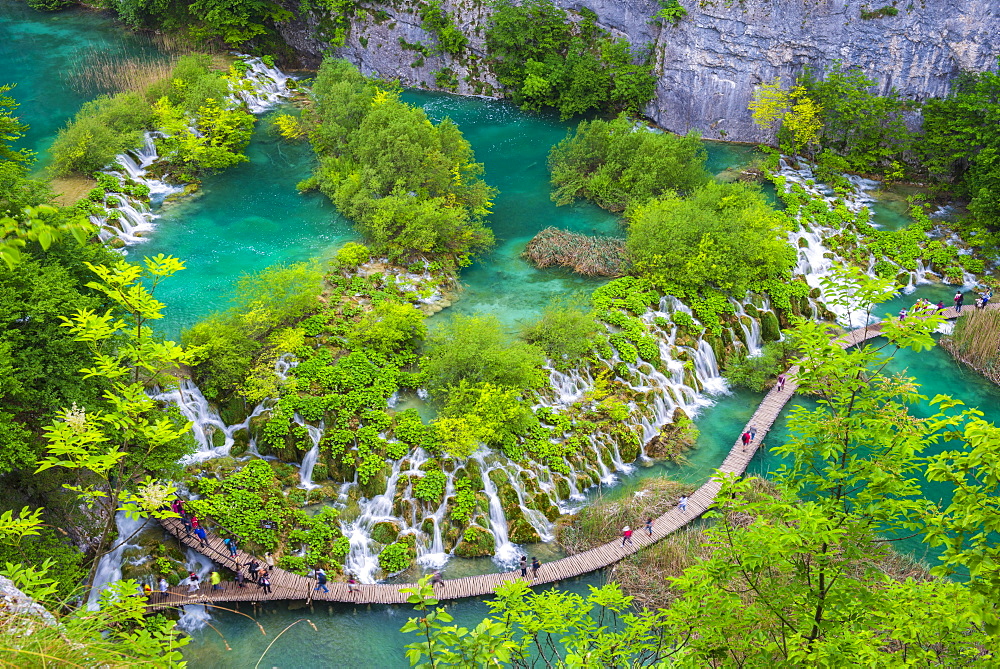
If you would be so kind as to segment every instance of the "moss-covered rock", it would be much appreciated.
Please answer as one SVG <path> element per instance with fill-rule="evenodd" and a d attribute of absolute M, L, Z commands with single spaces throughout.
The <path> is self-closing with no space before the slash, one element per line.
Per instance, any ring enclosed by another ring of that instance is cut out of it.
<path fill-rule="evenodd" d="M 318 483 L 324 480 L 328 479 L 329 474 L 327 465 L 323 463 L 317 462 L 314 466 L 312 473 L 312 482 Z"/>
<path fill-rule="evenodd" d="M 224 446 L 226 437 L 224 432 L 222 430 L 215 428 L 211 428 L 211 439 L 212 447 L 217 449 Z"/>
<path fill-rule="evenodd" d="M 771 311 L 763 311 L 761 317 L 761 337 L 765 342 L 772 341 L 778 341 L 780 338 L 780 327 L 777 316 Z"/>
<path fill-rule="evenodd" d="M 454 552 L 456 556 L 463 557 L 479 557 L 491 555 L 495 552 L 495 539 L 493 534 L 488 530 L 477 525 L 471 525 L 464 530 L 461 540 L 455 547 Z"/>
<path fill-rule="evenodd" d="M 388 521 L 384 521 L 375 524 L 372 529 L 371 534 L 371 538 L 375 541 L 382 544 L 389 544 L 395 542 L 399 535 L 400 527 L 394 522 Z"/>
<path fill-rule="evenodd" d="M 531 506 L 544 514 L 549 521 L 555 521 L 561 515 L 558 508 L 552 502 L 551 498 L 545 492 L 538 492 L 532 499 Z"/>
<path fill-rule="evenodd" d="M 527 520 L 523 516 L 509 523 L 508 534 L 511 541 L 517 543 L 536 543 L 540 541 L 540 536 Z"/>
<path fill-rule="evenodd" d="M 387 465 L 375 475 L 370 477 L 367 483 L 359 483 L 359 488 L 363 497 L 371 498 L 382 493 L 386 490 L 388 476 L 391 472 L 391 468 Z"/>
<path fill-rule="evenodd" d="M 484 486 L 483 486 L 481 469 L 478 461 L 470 459 L 465 462 L 464 468 L 466 473 L 466 477 L 469 481 L 473 490 L 482 490 Z"/>
<path fill-rule="evenodd" d="M 247 451 L 249 446 L 249 434 L 247 430 L 242 429 L 234 432 L 233 437 L 233 444 L 230 450 L 230 455 L 237 457 L 244 455 Z"/>
<path fill-rule="evenodd" d="M 657 459 L 676 459 L 683 451 L 693 447 L 696 443 L 699 432 L 698 428 L 681 407 L 674 409 L 671 422 L 666 424 L 661 428 L 660 433 L 647 444 L 645 451 L 647 456 Z"/>
<path fill-rule="evenodd" d="M 559 499 L 564 500 L 570 498 L 571 490 L 568 480 L 562 476 L 556 476 L 555 483 L 556 491 Z"/>

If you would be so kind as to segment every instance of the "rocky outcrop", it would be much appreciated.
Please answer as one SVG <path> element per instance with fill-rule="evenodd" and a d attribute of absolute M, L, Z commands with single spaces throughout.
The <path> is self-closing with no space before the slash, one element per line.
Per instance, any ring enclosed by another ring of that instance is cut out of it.
<path fill-rule="evenodd" d="M 655 97 L 645 113 L 660 126 L 679 133 L 695 128 L 709 138 L 749 142 L 770 141 L 770 134 L 754 125 L 747 109 L 756 85 L 779 77 L 789 82 L 807 66 L 820 70 L 839 59 L 848 67 L 860 67 L 884 92 L 894 87 L 909 99 L 920 100 L 947 93 L 949 80 L 960 70 L 982 71 L 995 65 L 1000 48 L 1000 5 L 994 0 L 956 0 L 947 3 L 892 0 L 898 14 L 862 19 L 862 13 L 875 12 L 883 4 L 852 0 L 680 0 L 690 13 L 674 27 L 650 22 L 660 5 L 656 0 L 554 0 L 571 11 L 586 7 L 596 12 L 600 23 L 614 35 L 626 35 L 634 45 L 652 44 L 659 83 Z M 453 91 L 464 94 L 494 94 L 495 82 L 485 68 L 484 36 L 488 5 L 474 0 L 444 0 L 442 5 L 470 39 L 469 52 L 460 58 L 434 53 L 434 37 L 423 30 L 416 4 L 370 5 L 370 9 L 359 9 L 345 46 L 334 51 L 359 66 L 363 73 L 398 79 L 407 86 L 442 88 L 435 73 L 447 68 L 454 72 Z M 315 65 L 329 46 L 320 36 L 322 18 L 308 14 L 281 26 L 284 39 L 299 53 L 305 65 Z M 427 46 L 426 54 L 412 48 L 419 43 Z"/>

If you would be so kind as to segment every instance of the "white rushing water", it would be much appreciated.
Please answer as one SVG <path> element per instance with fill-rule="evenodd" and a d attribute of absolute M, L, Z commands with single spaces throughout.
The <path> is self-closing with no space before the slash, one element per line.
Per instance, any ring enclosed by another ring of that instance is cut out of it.
<path fill-rule="evenodd" d="M 87 609 L 92 611 L 99 609 L 99 597 L 109 584 L 121 580 L 122 555 L 125 550 L 134 544 L 129 543 L 142 529 L 147 522 L 145 518 L 133 519 L 128 517 L 124 511 L 117 511 L 115 518 L 118 536 L 113 545 L 113 549 L 101 557 L 97 566 L 92 587 L 88 594 Z"/>
<path fill-rule="evenodd" d="M 206 626 L 211 617 L 205 605 L 193 604 L 181 607 L 182 612 L 177 624 L 178 628 L 190 633 Z M 211 589 L 208 577 L 214 566 L 212 560 L 202 555 L 189 547 L 186 554 L 187 560 L 186 564 L 188 571 L 194 571 L 198 576 L 201 590 Z M 187 585 L 189 580 L 185 579 L 182 584 Z"/>
<path fill-rule="evenodd" d="M 480 451 L 472 456 L 480 465 L 485 493 L 489 501 L 489 509 L 490 529 L 494 536 L 495 542 L 495 549 L 493 559 L 500 567 L 510 568 L 516 565 L 521 555 L 525 554 L 518 546 L 509 541 L 507 520 L 495 486 L 489 475 L 490 469 L 486 463 L 486 452 Z"/>
<path fill-rule="evenodd" d="M 157 216 L 143 200 L 124 193 L 108 193 L 103 202 L 108 214 L 90 217 L 91 222 L 98 227 L 100 241 L 107 243 L 117 238 L 126 247 L 143 242 L 155 227 L 154 222 Z M 230 82 L 231 94 L 228 99 L 229 105 L 245 105 L 250 113 L 258 114 L 268 110 L 292 94 L 288 86 L 289 77 L 276 68 L 267 65 L 259 58 L 239 54 L 248 67 L 245 75 L 238 81 Z M 184 191 L 184 186 L 151 176 L 148 171 L 160 158 L 155 141 L 168 136 L 160 131 L 146 131 L 143 136 L 143 146 L 118 155 L 105 172 L 124 181 L 131 181 L 149 188 L 150 202 L 159 205 L 170 195 Z M 192 132 L 199 135 L 192 119 Z"/>

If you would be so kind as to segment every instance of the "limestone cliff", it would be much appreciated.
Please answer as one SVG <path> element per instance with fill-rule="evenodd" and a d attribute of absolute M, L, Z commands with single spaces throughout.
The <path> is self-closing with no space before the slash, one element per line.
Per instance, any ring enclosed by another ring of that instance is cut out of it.
<path fill-rule="evenodd" d="M 995 0 L 934 0 L 894 1 L 898 15 L 863 19 L 861 14 L 879 9 L 883 0 L 871 3 L 854 0 L 680 0 L 690 13 L 676 26 L 661 26 L 650 21 L 660 5 L 654 0 L 554 0 L 570 11 L 587 7 L 598 14 L 600 24 L 616 35 L 626 35 L 634 45 L 653 44 L 658 85 L 656 96 L 645 112 L 663 128 L 681 133 L 694 127 L 710 138 L 749 142 L 766 141 L 769 137 L 752 123 L 746 107 L 757 84 L 780 77 L 788 82 L 808 64 L 820 70 L 838 58 L 848 66 L 859 67 L 885 91 L 895 86 L 905 97 L 920 100 L 946 93 L 949 79 L 959 70 L 983 70 L 994 66 L 1000 50 L 1000 3 Z M 434 38 L 422 29 L 416 5 L 404 1 L 398 5 L 370 5 L 357 11 L 346 45 L 334 52 L 356 63 L 365 73 L 400 79 L 406 85 L 433 88 L 449 87 L 461 94 L 493 94 L 495 83 L 486 68 L 483 35 L 489 6 L 475 0 L 444 0 L 443 4 L 470 40 L 469 52 L 461 59 L 433 53 Z M 283 36 L 308 64 L 315 64 L 328 46 L 322 37 L 322 18 L 310 14 L 282 26 Z M 427 44 L 426 55 L 413 47 Z"/>

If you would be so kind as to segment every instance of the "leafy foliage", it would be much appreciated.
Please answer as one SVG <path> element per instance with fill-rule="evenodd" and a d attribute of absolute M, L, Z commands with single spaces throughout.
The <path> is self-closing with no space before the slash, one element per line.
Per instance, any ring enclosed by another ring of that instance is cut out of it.
<path fill-rule="evenodd" d="M 544 379 L 540 367 L 544 360 L 541 349 L 528 343 L 516 341 L 504 335 L 499 320 L 494 316 L 458 315 L 430 336 L 426 354 L 426 368 L 429 386 L 433 392 L 441 393 L 464 380 L 471 384 L 486 382 L 521 390 L 537 387 Z"/>
<path fill-rule="evenodd" d="M 422 109 L 399 102 L 397 88 L 381 88 L 344 61 L 325 60 L 312 90 L 317 102 L 308 115 L 310 138 L 321 161 L 313 183 L 330 198 L 343 214 L 356 222 L 377 251 L 408 262 L 416 255 L 441 255 L 455 258 L 490 247 L 493 241 L 492 233 L 481 221 L 489 210 L 494 191 L 481 180 L 482 165 L 475 162 L 471 147 L 450 119 L 433 126 Z"/>
<path fill-rule="evenodd" d="M 599 327 L 592 313 L 588 313 L 579 305 L 568 302 L 553 301 L 544 309 L 540 318 L 522 330 L 521 336 L 524 340 L 541 348 L 554 366 L 563 369 L 575 367 L 590 354 L 599 331 Z"/>
<path fill-rule="evenodd" d="M 419 14 L 422 20 L 422 27 L 436 36 L 439 48 L 442 52 L 454 55 L 460 55 L 468 44 L 468 39 L 454 23 L 453 19 L 442 6 L 440 0 L 432 0 L 420 7 Z"/>
<path fill-rule="evenodd" d="M 526 109 L 539 110 L 545 107 L 556 107 L 564 119 L 592 110 L 638 112 L 654 94 L 656 82 L 648 63 L 635 64 L 639 59 L 644 61 L 649 58 L 633 50 L 625 39 L 614 39 L 596 25 L 596 14 L 587 10 L 581 10 L 582 19 L 574 24 L 566 11 L 557 7 L 549 0 L 533 0 L 517 5 L 505 0 L 497 5 L 486 31 L 486 44 L 498 81 L 515 102 Z"/>
<path fill-rule="evenodd" d="M 581 121 L 575 132 L 554 147 L 548 156 L 553 190 L 552 199 L 559 205 L 569 204 L 579 197 L 585 197 L 612 211 L 623 211 L 631 205 L 676 192 L 686 195 L 708 181 L 709 176 L 704 167 L 707 154 L 697 133 L 679 136 L 668 133 L 646 132 L 623 115 L 611 121 Z"/>
<path fill-rule="evenodd" d="M 754 281 L 784 277 L 794 263 L 794 251 L 785 240 L 782 217 L 766 204 L 759 190 L 753 185 L 708 183 L 686 199 L 670 195 L 635 207 L 629 212 L 628 249 L 638 270 L 674 283 L 691 286 L 715 286 L 732 294 L 743 295 Z"/>
<path fill-rule="evenodd" d="M 975 222 L 995 231 L 1000 229 L 1000 116 L 1000 74 L 988 71 L 981 73 L 963 73 L 955 79 L 947 97 L 927 101 L 922 109 L 924 120 L 924 135 L 918 140 L 917 147 L 931 173 L 939 179 L 953 182 L 957 192 L 970 198 L 969 210 Z M 974 244 L 983 231 L 974 229 L 970 236 Z"/>

